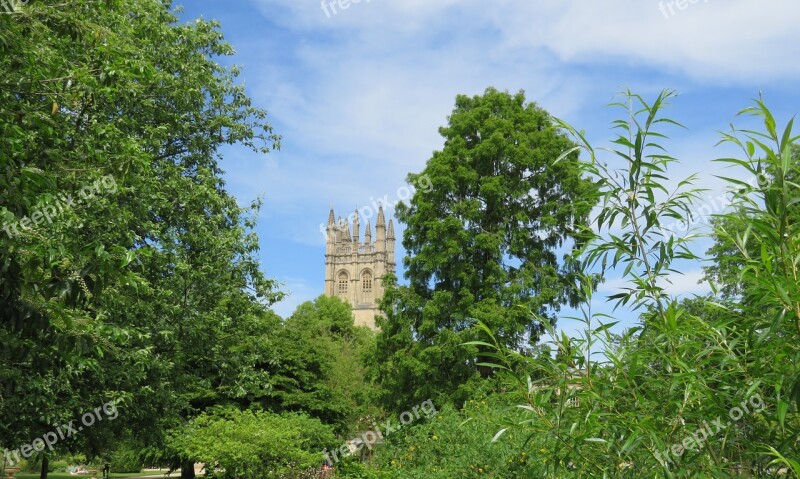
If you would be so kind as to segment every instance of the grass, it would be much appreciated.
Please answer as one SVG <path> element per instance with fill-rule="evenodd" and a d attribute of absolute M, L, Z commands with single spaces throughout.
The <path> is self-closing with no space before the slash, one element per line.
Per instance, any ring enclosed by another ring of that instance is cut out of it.
<path fill-rule="evenodd" d="M 114 473 L 110 474 L 110 479 L 121 479 L 135 477 L 151 476 L 158 477 L 162 477 L 168 471 L 166 470 L 155 471 L 151 470 L 138 473 Z M 102 478 L 102 472 L 98 470 L 98 474 L 94 475 L 86 474 L 78 475 L 74 475 L 64 472 L 53 472 L 48 474 L 48 479 L 70 479 L 83 478 L 88 479 L 92 477 Z M 14 475 L 15 478 L 20 479 L 39 479 L 39 473 L 25 473 L 21 472 Z"/>

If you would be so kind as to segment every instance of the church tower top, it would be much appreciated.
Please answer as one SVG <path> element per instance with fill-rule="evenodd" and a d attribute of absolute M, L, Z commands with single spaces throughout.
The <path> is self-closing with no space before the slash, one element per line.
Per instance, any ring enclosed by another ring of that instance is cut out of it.
<path fill-rule="evenodd" d="M 384 292 L 382 277 L 395 270 L 395 236 L 393 223 L 390 218 L 387 232 L 383 206 L 378 208 L 375 232 L 375 240 L 373 241 L 369 218 L 373 215 L 364 212 L 369 208 L 363 208 L 361 213 L 366 218 L 366 229 L 363 243 L 360 237 L 360 216 L 358 208 L 346 219 L 337 220 L 332 206 L 328 218 L 325 261 L 326 265 L 325 286 L 324 294 L 328 296 L 337 296 L 349 303 L 353 309 L 356 325 L 361 325 L 376 329 L 375 318 L 380 312 L 378 306 Z"/>

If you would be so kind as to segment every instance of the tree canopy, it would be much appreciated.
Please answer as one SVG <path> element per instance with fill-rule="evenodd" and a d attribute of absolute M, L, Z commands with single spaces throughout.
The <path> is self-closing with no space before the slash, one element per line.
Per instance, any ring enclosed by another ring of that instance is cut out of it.
<path fill-rule="evenodd" d="M 0 325 L 0 438 L 11 449 L 112 399 L 121 400 L 119 420 L 90 428 L 79 438 L 58 444 L 62 450 L 84 449 L 88 455 L 109 453 L 110 442 L 96 440 L 112 426 L 119 438 L 133 433 L 157 446 L 167 428 L 176 427 L 212 403 L 237 400 L 268 385 L 255 367 L 268 354 L 247 338 L 261 336 L 272 323 L 266 308 L 281 295 L 259 269 L 257 238 L 252 233 L 254 208 L 241 208 L 225 188 L 219 163 L 219 147 L 239 143 L 263 153 L 279 145 L 262 109 L 253 106 L 236 78 L 239 70 L 222 66 L 217 58 L 233 54 L 214 21 L 179 22 L 169 1 L 125 0 L 76 2 L 32 1 L 12 15 L 0 15 L 0 132 L 4 139 L 0 148 L 0 219 L 4 230 L 0 248 L 0 296 L 4 305 Z"/>

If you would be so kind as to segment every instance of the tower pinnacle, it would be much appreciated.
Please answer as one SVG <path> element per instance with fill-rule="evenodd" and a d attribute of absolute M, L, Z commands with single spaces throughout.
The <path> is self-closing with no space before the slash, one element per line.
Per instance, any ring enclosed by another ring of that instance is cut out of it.
<path fill-rule="evenodd" d="M 353 226 L 353 242 L 357 245 L 359 244 L 360 238 L 359 218 L 358 209 L 356 208 L 354 213 Z"/>

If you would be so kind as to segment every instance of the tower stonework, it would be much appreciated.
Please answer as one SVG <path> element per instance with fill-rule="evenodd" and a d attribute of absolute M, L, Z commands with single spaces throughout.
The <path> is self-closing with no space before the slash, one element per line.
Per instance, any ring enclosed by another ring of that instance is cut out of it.
<path fill-rule="evenodd" d="M 325 277 L 325 296 L 339 297 L 349 303 L 353 310 L 356 326 L 367 326 L 375 331 L 376 327 L 375 317 L 379 314 L 378 305 L 384 293 L 382 278 L 387 273 L 394 272 L 395 262 L 395 238 L 393 222 L 390 218 L 387 229 L 382 205 L 378 210 L 374 242 L 372 238 L 370 223 L 366 221 L 364 241 L 360 239 L 360 222 L 358 210 L 352 216 L 352 226 L 347 219 L 336 219 L 333 208 L 330 210 L 326 232 Z"/>

